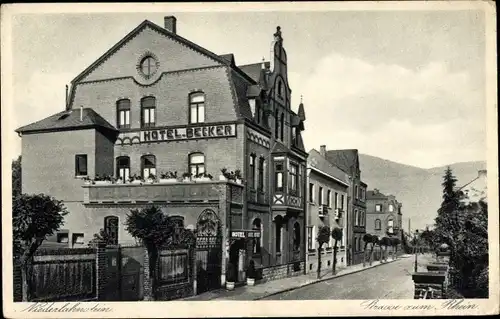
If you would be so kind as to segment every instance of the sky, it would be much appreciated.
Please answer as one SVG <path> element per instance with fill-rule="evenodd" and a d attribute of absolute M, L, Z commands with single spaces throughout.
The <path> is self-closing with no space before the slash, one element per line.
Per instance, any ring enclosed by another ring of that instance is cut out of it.
<path fill-rule="evenodd" d="M 260 62 L 264 57 L 269 60 L 272 37 L 278 24 L 281 28 L 288 59 L 289 80 L 292 91 L 292 107 L 296 112 L 302 94 L 306 112 L 304 138 L 307 151 L 324 144 L 329 149 L 355 148 L 363 153 L 405 164 L 426 168 L 441 166 L 451 163 L 486 159 L 485 60 L 485 23 L 482 11 L 466 10 L 444 11 L 392 11 L 258 12 L 208 12 L 194 13 L 157 10 L 153 13 L 100 13 L 15 15 L 12 19 L 12 37 L 13 105 L 16 116 L 10 120 L 15 128 L 25 125 L 63 110 L 65 103 L 65 85 L 146 18 L 163 27 L 163 16 L 176 15 L 178 34 L 217 54 L 234 53 L 237 65 Z M 20 138 L 15 137 L 15 155 L 20 154 Z"/>

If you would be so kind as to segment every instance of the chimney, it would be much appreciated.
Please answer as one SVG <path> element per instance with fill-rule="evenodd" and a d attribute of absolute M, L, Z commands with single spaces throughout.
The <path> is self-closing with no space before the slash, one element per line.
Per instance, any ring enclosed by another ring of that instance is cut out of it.
<path fill-rule="evenodd" d="M 175 34 L 176 34 L 176 23 L 177 19 L 173 16 L 167 16 L 165 17 L 164 18 L 164 28 L 169 31 Z"/>
<path fill-rule="evenodd" d="M 320 148 L 320 154 L 324 157 L 326 157 L 326 145 L 321 145 Z"/>
<path fill-rule="evenodd" d="M 65 102 L 65 109 L 68 110 L 68 85 L 66 85 L 66 89 Z"/>
<path fill-rule="evenodd" d="M 374 191 L 373 189 L 374 194 L 378 194 L 379 192 L 379 190 L 375 188 Z"/>
<path fill-rule="evenodd" d="M 80 108 L 80 120 L 82 123 L 83 119 L 83 105 L 81 105 Z"/>

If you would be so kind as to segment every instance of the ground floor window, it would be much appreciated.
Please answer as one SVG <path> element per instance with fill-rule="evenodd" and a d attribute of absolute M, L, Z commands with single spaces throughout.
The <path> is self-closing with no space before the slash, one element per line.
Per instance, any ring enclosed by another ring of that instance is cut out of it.
<path fill-rule="evenodd" d="M 295 222 L 294 227 L 294 234 L 293 232 L 294 238 L 293 236 L 294 251 L 299 251 L 300 249 L 301 236 L 300 231 L 300 224 L 297 222 Z"/>

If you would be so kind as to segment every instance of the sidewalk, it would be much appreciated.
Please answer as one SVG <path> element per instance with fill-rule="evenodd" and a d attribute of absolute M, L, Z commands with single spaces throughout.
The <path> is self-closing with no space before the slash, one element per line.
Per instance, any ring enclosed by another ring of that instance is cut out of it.
<path fill-rule="evenodd" d="M 372 266 L 359 264 L 338 270 L 336 275 L 332 275 L 332 270 L 324 270 L 321 274 L 321 278 L 317 280 L 317 273 L 314 271 L 304 275 L 269 281 L 251 286 L 243 286 L 230 291 L 224 288 L 212 291 L 195 296 L 181 299 L 187 301 L 193 301 L 198 300 L 202 301 L 215 300 L 257 300 L 261 299 L 284 292 L 293 290 L 319 282 L 324 281 L 343 276 L 397 261 L 397 260 L 410 257 L 413 255 L 401 255 L 395 260 L 390 259 L 384 263 L 377 261 L 373 262 Z"/>

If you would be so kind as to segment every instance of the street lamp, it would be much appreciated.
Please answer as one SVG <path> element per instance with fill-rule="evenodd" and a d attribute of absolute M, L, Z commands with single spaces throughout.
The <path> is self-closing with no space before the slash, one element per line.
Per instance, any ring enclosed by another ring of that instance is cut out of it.
<path fill-rule="evenodd" d="M 418 269 L 418 244 L 419 242 L 418 237 L 418 233 L 419 235 L 418 228 L 415 232 L 415 257 L 414 272 L 416 273 Z"/>

